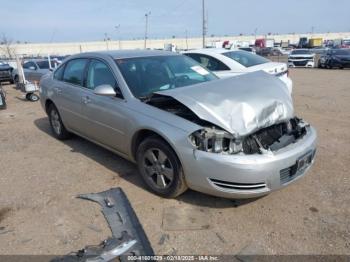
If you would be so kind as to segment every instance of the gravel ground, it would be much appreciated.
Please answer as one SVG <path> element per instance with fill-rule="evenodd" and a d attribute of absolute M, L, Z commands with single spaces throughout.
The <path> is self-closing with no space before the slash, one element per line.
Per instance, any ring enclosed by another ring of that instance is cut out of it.
<path fill-rule="evenodd" d="M 10 85 L 4 87 L 7 93 L 8 109 L 0 112 L 0 254 L 65 254 L 88 245 L 97 244 L 111 234 L 97 204 L 76 198 L 77 194 L 103 191 L 113 187 L 123 188 L 142 224 L 156 253 L 163 254 L 350 254 L 350 176 L 350 70 L 295 69 L 290 71 L 294 84 L 294 97 L 296 113 L 316 127 L 320 139 L 315 165 L 304 178 L 284 189 L 259 199 L 242 201 L 235 201 L 208 196 L 194 191 L 189 191 L 175 200 L 162 199 L 146 190 L 134 165 L 106 150 L 76 136 L 65 143 L 52 138 L 47 117 L 39 104 L 26 101 L 21 93 Z M 177 220 L 171 217 L 172 212 L 181 217 Z"/>

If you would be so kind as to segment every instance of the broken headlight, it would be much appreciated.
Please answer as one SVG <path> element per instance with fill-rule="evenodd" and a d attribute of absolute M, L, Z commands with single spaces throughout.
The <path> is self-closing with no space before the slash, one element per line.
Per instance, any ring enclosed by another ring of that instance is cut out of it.
<path fill-rule="evenodd" d="M 205 128 L 192 133 L 189 137 L 190 142 L 196 149 L 208 152 L 219 153 L 225 153 L 232 154 L 237 153 L 242 151 L 242 143 L 235 140 L 232 135 L 227 132 L 223 130 L 212 128 Z"/>

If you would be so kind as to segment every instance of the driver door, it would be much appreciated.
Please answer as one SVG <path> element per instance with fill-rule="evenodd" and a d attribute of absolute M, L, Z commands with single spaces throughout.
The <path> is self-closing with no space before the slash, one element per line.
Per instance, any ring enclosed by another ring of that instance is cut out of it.
<path fill-rule="evenodd" d="M 104 61 L 96 59 L 91 59 L 87 71 L 85 84 L 85 88 L 83 88 L 81 104 L 82 102 L 82 114 L 84 118 L 84 134 L 96 141 L 122 153 L 126 153 L 126 128 L 128 120 L 125 116 L 125 104 L 124 99 L 120 96 L 113 97 L 107 96 L 103 96 L 94 94 L 94 89 L 100 85 L 109 85 L 119 90 L 115 76 L 110 69 L 108 65 Z M 120 94 L 120 91 L 116 92 Z"/>

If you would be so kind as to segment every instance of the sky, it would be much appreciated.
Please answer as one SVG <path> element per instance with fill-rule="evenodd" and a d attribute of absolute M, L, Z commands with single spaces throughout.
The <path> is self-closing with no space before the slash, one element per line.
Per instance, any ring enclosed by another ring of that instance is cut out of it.
<path fill-rule="evenodd" d="M 187 31 L 188 37 L 201 36 L 202 17 L 201 0 L 69 0 L 0 0 L 1 13 L 0 34 L 14 41 L 29 42 L 60 42 L 93 41 L 103 40 L 106 34 L 111 40 L 124 39 L 140 39 L 144 37 L 145 27 L 145 14 L 149 12 L 149 38 L 158 38 L 185 37 Z M 350 32 L 350 0 L 248 0 L 205 0 L 208 31 L 207 35 L 223 36 L 224 35 L 253 34 L 282 33 L 328 32 Z"/>

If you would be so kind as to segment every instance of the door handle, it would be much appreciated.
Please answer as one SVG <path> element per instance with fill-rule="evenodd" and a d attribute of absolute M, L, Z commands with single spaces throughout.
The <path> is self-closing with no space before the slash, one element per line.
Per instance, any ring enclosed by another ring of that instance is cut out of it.
<path fill-rule="evenodd" d="M 91 99 L 87 96 L 83 97 L 82 98 L 82 102 L 85 104 L 87 104 L 91 102 Z"/>
<path fill-rule="evenodd" d="M 57 94 L 59 94 L 63 91 L 59 88 L 55 87 L 54 89 Z"/>

